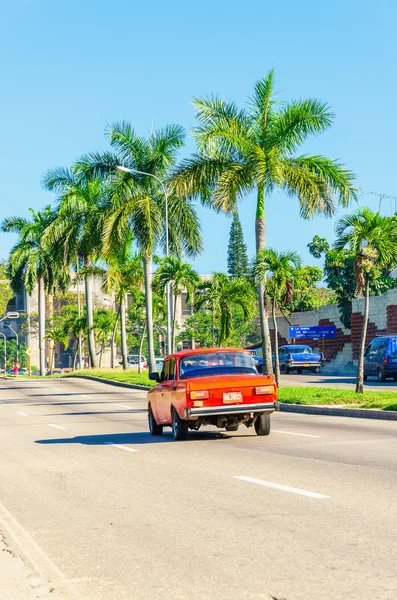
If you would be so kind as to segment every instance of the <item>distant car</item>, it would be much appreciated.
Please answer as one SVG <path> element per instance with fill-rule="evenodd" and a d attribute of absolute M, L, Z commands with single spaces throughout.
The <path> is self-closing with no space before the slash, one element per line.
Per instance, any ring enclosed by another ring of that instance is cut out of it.
<path fill-rule="evenodd" d="M 137 367 L 139 362 L 139 355 L 137 354 L 132 354 L 127 356 L 127 360 L 129 367 Z M 146 369 L 147 363 L 146 358 L 143 356 L 141 356 L 141 366 Z"/>
<path fill-rule="evenodd" d="M 380 381 L 385 381 L 386 378 L 391 377 L 397 380 L 397 336 L 387 336 L 383 337 L 376 337 L 367 347 L 364 356 L 364 381 L 370 376 L 375 376 Z"/>
<path fill-rule="evenodd" d="M 151 435 L 162 435 L 164 426 L 171 426 L 174 440 L 186 440 L 189 428 L 197 431 L 202 425 L 211 425 L 231 431 L 236 431 L 241 423 L 248 427 L 254 426 L 257 435 L 264 436 L 270 434 L 270 414 L 279 407 L 277 399 L 277 386 L 273 377 L 259 375 L 256 370 L 254 360 L 247 350 L 229 348 L 215 349 L 181 350 L 166 357 L 160 375 L 156 372 L 150 374 L 150 378 L 158 383 L 147 393 L 149 427 Z"/>
<path fill-rule="evenodd" d="M 162 369 L 163 364 L 164 360 L 164 357 L 156 357 L 155 360 L 156 367 L 157 371 L 161 371 Z"/>
<path fill-rule="evenodd" d="M 289 374 L 292 371 L 296 371 L 299 375 L 305 370 L 315 373 L 319 373 L 320 369 L 325 363 L 324 355 L 320 352 L 316 354 L 311 347 L 306 345 L 287 345 L 279 347 L 279 364 L 281 373 Z M 274 362 L 274 355 L 273 357 L 273 364 Z"/>

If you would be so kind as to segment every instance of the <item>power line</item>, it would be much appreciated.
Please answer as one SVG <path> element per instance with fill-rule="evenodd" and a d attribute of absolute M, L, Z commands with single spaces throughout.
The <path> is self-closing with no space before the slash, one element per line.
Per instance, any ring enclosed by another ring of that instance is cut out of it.
<path fill-rule="evenodd" d="M 395 202 L 395 213 L 397 213 L 397 196 L 394 196 L 388 195 L 385 193 L 369 192 L 369 194 L 379 197 L 379 213 L 381 210 L 381 205 L 383 200 L 386 199 L 394 200 Z"/>

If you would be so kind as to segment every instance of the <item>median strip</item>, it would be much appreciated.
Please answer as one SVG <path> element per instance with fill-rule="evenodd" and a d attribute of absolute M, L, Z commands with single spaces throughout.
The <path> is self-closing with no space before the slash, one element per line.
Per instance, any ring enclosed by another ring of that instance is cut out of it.
<path fill-rule="evenodd" d="M 234 476 L 234 479 L 236 479 L 259 485 L 268 487 L 300 495 L 317 499 L 323 499 L 330 498 L 330 496 L 325 495 L 301 489 L 262 480 L 244 476 Z"/>

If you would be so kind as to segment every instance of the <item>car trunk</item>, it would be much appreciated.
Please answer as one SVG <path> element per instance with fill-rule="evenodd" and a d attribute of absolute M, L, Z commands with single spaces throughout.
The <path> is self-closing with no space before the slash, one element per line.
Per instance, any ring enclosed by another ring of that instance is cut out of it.
<path fill-rule="evenodd" d="M 277 398 L 277 389 L 273 378 L 269 376 L 250 374 L 238 374 L 234 375 L 205 376 L 189 380 L 187 388 L 188 394 L 188 402 L 189 406 L 195 406 L 194 401 L 203 401 L 203 406 L 218 406 L 227 404 L 236 405 L 251 404 L 254 402 L 274 402 Z M 255 388 L 262 388 L 269 393 L 260 394 L 256 393 Z M 205 392 L 209 392 L 209 398 L 204 398 L 200 397 L 200 392 Z"/>

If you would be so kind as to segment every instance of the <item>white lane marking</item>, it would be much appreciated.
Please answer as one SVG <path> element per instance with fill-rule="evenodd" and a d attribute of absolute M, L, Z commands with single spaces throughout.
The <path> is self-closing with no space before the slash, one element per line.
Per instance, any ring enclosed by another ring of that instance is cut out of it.
<path fill-rule="evenodd" d="M 313 492 L 279 484 L 258 479 L 248 477 L 244 476 L 234 476 L 234 478 L 240 480 L 272 488 L 313 498 L 320 499 L 330 498 L 330 496 L 325 495 Z"/>
<path fill-rule="evenodd" d="M 139 450 L 132 448 L 130 448 L 126 446 L 110 442 L 104 442 L 105 445 L 108 445 L 119 448 L 120 449 L 131 452 L 136 452 Z"/>
<path fill-rule="evenodd" d="M 16 411 L 17 413 L 18 414 L 22 416 L 28 416 L 28 414 L 24 412 L 20 411 Z"/>
<path fill-rule="evenodd" d="M 80 397 L 89 398 L 90 398 L 90 396 L 82 394 L 80 394 Z"/>
<path fill-rule="evenodd" d="M 290 432 L 279 430 L 272 429 L 272 432 L 290 435 L 294 435 L 299 436 L 313 438 L 320 438 L 320 436 L 316 435 L 306 434 L 291 432 Z"/>
<path fill-rule="evenodd" d="M 115 403 L 115 407 L 116 406 L 123 408 L 131 409 L 132 407 L 122 404 Z"/>
<path fill-rule="evenodd" d="M 61 389 L 59 388 L 53 387 L 52 389 L 57 391 L 61 391 Z"/>
<path fill-rule="evenodd" d="M 47 425 L 58 429 L 65 430 L 66 428 L 62 426 L 55 424 L 49 424 Z"/>

